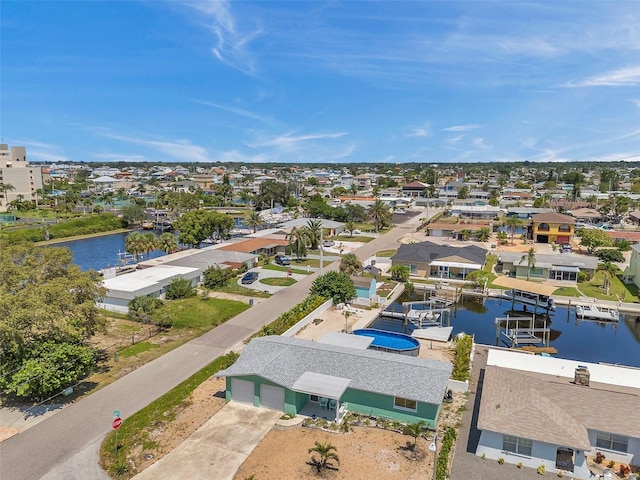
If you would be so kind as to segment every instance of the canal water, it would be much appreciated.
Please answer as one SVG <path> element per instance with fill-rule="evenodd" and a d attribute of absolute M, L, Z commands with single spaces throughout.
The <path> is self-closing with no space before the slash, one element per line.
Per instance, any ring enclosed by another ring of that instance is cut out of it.
<path fill-rule="evenodd" d="M 640 320 L 625 317 L 618 324 L 576 320 L 574 308 L 569 312 L 567 308 L 558 306 L 555 312 L 551 312 L 548 325 L 551 329 L 551 336 L 550 346 L 557 349 L 559 357 L 596 363 L 600 362 L 640 367 Z M 511 300 L 489 299 L 465 297 L 465 301 L 459 302 L 457 308 L 451 308 L 451 323 L 454 335 L 463 332 L 474 335 L 477 343 L 496 345 L 496 318 L 504 318 L 508 314 L 513 317 Z M 390 319 L 380 317 L 368 327 L 403 333 L 404 328 L 403 320 Z M 420 301 L 423 297 L 411 299 L 406 293 L 388 309 L 402 312 L 402 301 Z M 527 313 L 522 312 L 519 316 L 531 316 L 531 306 Z M 409 323 L 408 333 L 412 332 L 415 327 Z M 523 309 L 523 305 L 516 303 L 516 309 Z"/>
<path fill-rule="evenodd" d="M 125 253 L 125 239 L 128 233 L 123 232 L 113 234 L 58 243 L 51 246 L 60 247 L 66 247 L 70 249 L 72 254 L 73 262 L 81 267 L 81 269 L 86 271 L 91 269 L 98 270 L 118 265 L 118 253 Z M 166 254 L 165 252 L 158 250 L 150 253 L 148 258 L 155 258 Z M 144 259 L 148 259 L 145 253 Z"/>

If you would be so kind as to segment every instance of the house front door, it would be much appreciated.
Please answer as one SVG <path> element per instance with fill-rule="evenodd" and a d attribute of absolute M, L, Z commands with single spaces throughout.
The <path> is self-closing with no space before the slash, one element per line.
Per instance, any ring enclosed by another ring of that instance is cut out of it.
<path fill-rule="evenodd" d="M 570 472 L 574 472 L 574 467 L 575 455 L 573 450 L 569 448 L 560 447 L 557 449 L 556 460 L 556 468 L 562 470 Z"/>

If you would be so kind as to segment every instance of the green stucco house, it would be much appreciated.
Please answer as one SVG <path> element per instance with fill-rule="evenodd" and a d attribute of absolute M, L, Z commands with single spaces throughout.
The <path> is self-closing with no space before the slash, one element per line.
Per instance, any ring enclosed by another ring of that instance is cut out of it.
<path fill-rule="evenodd" d="M 297 414 L 310 402 L 326 405 L 328 416 L 339 421 L 347 411 L 411 423 L 424 420 L 429 428 L 435 428 L 452 368 L 449 363 L 372 350 L 356 346 L 352 347 L 278 336 L 254 338 L 231 367 L 217 373 L 217 377 L 226 377 L 226 401 L 237 401 L 279 410 L 291 414 Z"/>

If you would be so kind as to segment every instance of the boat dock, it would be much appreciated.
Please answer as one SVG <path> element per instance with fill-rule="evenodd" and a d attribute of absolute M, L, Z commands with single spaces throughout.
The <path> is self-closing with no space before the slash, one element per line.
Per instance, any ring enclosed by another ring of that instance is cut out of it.
<path fill-rule="evenodd" d="M 535 327 L 535 317 L 504 317 L 495 319 L 496 329 L 496 345 L 501 340 L 512 349 L 524 345 L 538 345 L 543 344 L 549 348 L 551 329 L 547 327 L 546 318 L 543 323 L 543 327 Z M 527 326 L 520 326 L 521 324 Z"/>

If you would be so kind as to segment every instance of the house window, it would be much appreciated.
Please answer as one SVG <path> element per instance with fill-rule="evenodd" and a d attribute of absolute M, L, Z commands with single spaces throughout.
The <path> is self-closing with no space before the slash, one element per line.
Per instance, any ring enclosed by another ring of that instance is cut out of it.
<path fill-rule="evenodd" d="M 532 440 L 514 436 L 510 435 L 503 435 L 503 450 L 510 452 L 515 453 L 526 456 L 531 456 L 532 448 Z"/>
<path fill-rule="evenodd" d="M 410 274 L 413 275 L 417 275 L 418 271 L 418 266 L 414 264 L 409 264 Z"/>
<path fill-rule="evenodd" d="M 549 225 L 546 223 L 541 223 L 538 227 L 538 231 L 549 231 Z"/>
<path fill-rule="evenodd" d="M 597 434 L 596 445 L 598 448 L 602 448 L 622 452 L 627 452 L 628 444 L 628 437 L 623 436 L 610 433 L 598 432 Z"/>
<path fill-rule="evenodd" d="M 417 411 L 417 402 L 414 400 L 404 398 L 400 397 L 394 397 L 394 408 L 412 411 L 414 412 Z"/>
<path fill-rule="evenodd" d="M 570 232 L 571 230 L 571 226 L 567 224 L 560 224 L 558 230 L 560 232 Z"/>
<path fill-rule="evenodd" d="M 543 274 L 543 268 L 533 267 L 532 266 L 530 273 L 531 276 L 541 277 Z"/>

